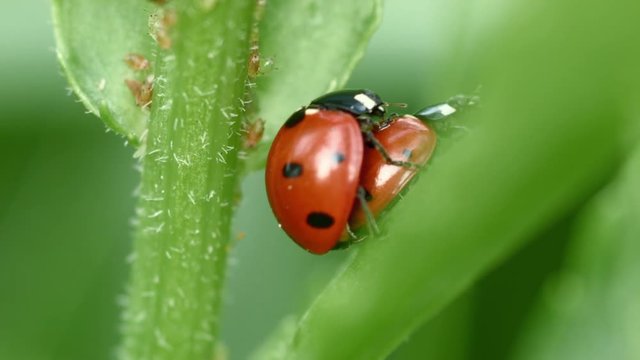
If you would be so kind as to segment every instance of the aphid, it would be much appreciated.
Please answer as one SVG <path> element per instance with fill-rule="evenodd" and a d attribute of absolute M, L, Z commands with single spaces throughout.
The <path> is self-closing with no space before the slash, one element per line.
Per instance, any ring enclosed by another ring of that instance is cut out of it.
<path fill-rule="evenodd" d="M 148 69 L 150 65 L 150 63 L 143 55 L 135 53 L 130 53 L 125 56 L 125 61 L 128 66 L 133 70 L 139 71 Z"/>
<path fill-rule="evenodd" d="M 262 138 L 264 131 L 264 127 L 265 123 L 260 117 L 254 121 L 249 123 L 246 123 L 245 127 L 246 133 L 244 137 L 244 141 L 243 145 L 245 149 L 252 149 L 256 147 L 260 142 Z"/>
<path fill-rule="evenodd" d="M 125 79 L 125 83 L 131 92 L 134 96 L 136 104 L 142 108 L 146 108 L 151 106 L 152 97 L 153 93 L 153 82 L 154 78 L 153 75 L 149 75 L 143 82 L 137 80 L 129 79 Z"/>

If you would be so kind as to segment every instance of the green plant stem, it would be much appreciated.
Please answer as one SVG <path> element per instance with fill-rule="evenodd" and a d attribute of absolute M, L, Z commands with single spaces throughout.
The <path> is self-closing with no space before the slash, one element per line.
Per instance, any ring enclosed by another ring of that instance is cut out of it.
<path fill-rule="evenodd" d="M 169 31 L 173 46 L 167 50 L 158 50 L 155 63 L 155 82 L 151 118 L 146 136 L 146 151 L 142 158 L 142 181 L 137 219 L 131 280 L 124 317 L 124 338 L 120 359 L 182 359 L 212 359 L 217 339 L 217 326 L 233 202 L 238 180 L 237 160 L 246 79 L 250 37 L 256 5 L 255 0 L 173 1 L 177 22 Z"/>

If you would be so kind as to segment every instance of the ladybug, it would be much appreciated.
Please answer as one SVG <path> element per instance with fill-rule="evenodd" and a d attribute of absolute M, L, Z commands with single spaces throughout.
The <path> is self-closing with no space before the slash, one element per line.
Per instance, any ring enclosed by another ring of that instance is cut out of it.
<path fill-rule="evenodd" d="M 412 115 L 394 115 L 373 131 L 373 135 L 379 145 L 365 147 L 361 172 L 359 189 L 361 193 L 356 200 L 349 221 L 350 230 L 357 230 L 365 224 L 370 225 L 372 233 L 378 231 L 375 225 L 375 218 L 394 201 L 417 173 L 418 169 L 427 163 L 434 151 L 437 141 L 436 131 L 426 123 L 443 120 L 456 113 L 459 109 L 476 105 L 479 100 L 477 96 L 456 95 L 445 102 L 425 107 Z"/>
<path fill-rule="evenodd" d="M 373 226 L 376 231 L 374 219 L 391 203 L 408 184 L 416 174 L 420 166 L 425 165 L 430 158 L 435 148 L 437 140 L 436 132 L 422 120 L 412 115 L 393 116 L 386 125 L 374 131 L 373 135 L 390 158 L 395 160 L 409 162 L 414 166 L 400 166 L 390 163 L 379 149 L 371 146 L 365 146 L 359 182 L 361 195 L 354 203 L 349 222 L 351 230 L 355 230 L 367 223 Z"/>
<path fill-rule="evenodd" d="M 363 132 L 370 132 L 374 122 L 382 120 L 385 113 L 384 103 L 378 95 L 368 90 L 345 90 L 327 94 L 312 101 L 310 105 L 302 108 L 292 114 L 275 137 L 268 155 L 266 169 L 266 189 L 271 208 L 284 231 L 301 247 L 315 254 L 323 254 L 334 248 L 339 241 L 347 237 L 347 224 L 357 193 L 364 151 Z"/>

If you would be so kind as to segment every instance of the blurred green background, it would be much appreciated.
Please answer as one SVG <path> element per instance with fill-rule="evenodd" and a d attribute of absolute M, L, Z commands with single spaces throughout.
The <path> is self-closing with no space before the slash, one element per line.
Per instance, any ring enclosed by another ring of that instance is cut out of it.
<path fill-rule="evenodd" d="M 107 133 L 101 122 L 85 111 L 70 92 L 56 62 L 48 2 L 43 0 L 5 0 L 0 7 L 0 184 L 0 359 L 112 359 L 118 339 L 118 295 L 123 293 L 128 269 L 127 258 L 131 241 L 131 226 L 138 176 L 131 150 L 120 137 Z M 244 359 L 284 317 L 304 308 L 315 291 L 324 285 L 349 253 L 337 252 L 324 257 L 311 256 L 297 248 L 278 228 L 266 201 L 261 172 L 249 175 L 243 183 L 243 198 L 233 227 L 237 237 L 230 259 L 221 333 L 231 359 Z M 427 324 L 391 356 L 396 359 L 432 358 L 437 359 L 512 359 L 531 315 L 540 311 L 535 301 L 552 293 L 557 271 L 564 264 L 574 217 L 569 216 L 553 224 L 510 259 L 493 270 L 433 320 Z M 481 36 L 499 17 L 502 2 L 494 2 L 489 11 L 462 14 L 450 11 L 458 2 L 413 0 L 393 0 L 386 3 L 383 23 L 351 80 L 350 86 L 376 89 L 386 100 L 408 102 L 411 109 L 442 100 L 455 93 L 473 91 L 480 83 L 463 72 L 465 88 L 433 88 L 428 85 L 444 76 L 446 53 L 474 43 L 470 36 L 461 47 L 459 33 L 441 33 L 442 23 L 459 21 L 459 31 Z M 570 295 L 581 291 L 574 288 L 562 289 Z"/>

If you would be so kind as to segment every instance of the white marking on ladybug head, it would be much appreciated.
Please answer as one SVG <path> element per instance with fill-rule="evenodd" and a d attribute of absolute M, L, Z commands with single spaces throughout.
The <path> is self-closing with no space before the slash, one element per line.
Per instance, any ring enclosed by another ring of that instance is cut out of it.
<path fill-rule="evenodd" d="M 450 105 L 445 103 L 439 106 L 438 105 L 438 109 L 442 115 L 447 116 L 452 114 L 456 112 L 457 110 L 453 107 Z"/>
<path fill-rule="evenodd" d="M 369 109 L 370 110 L 374 109 L 377 105 L 376 101 L 371 98 L 365 94 L 361 93 L 356 95 L 353 98 L 365 106 L 365 108 Z"/>
<path fill-rule="evenodd" d="M 305 114 L 306 116 L 313 115 L 319 112 L 319 109 L 313 108 L 308 108 L 305 110 Z"/>

